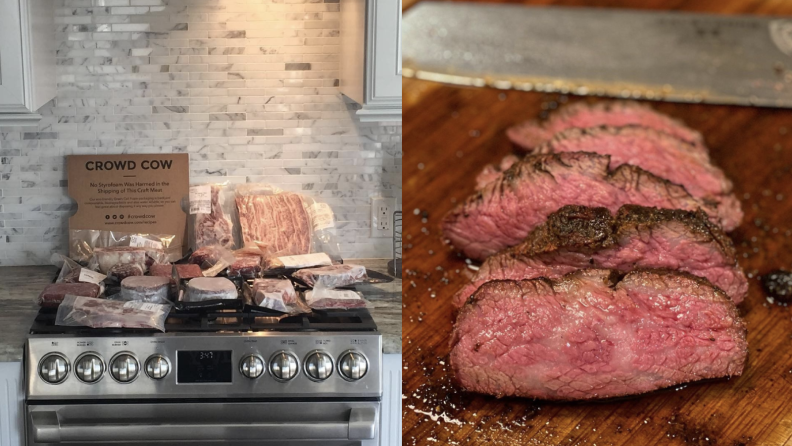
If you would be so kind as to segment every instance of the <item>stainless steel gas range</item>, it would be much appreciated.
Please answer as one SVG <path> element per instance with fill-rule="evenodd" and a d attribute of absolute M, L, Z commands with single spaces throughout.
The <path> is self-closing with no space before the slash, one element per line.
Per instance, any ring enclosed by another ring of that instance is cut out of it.
<path fill-rule="evenodd" d="M 34 323 L 26 347 L 26 425 L 28 445 L 87 444 L 141 445 L 145 444 L 268 445 L 377 446 L 382 389 L 381 366 L 382 340 L 367 310 L 339 311 L 281 318 L 246 310 L 172 311 L 164 333 L 135 329 L 95 329 L 54 326 L 54 313 L 42 310 Z"/>

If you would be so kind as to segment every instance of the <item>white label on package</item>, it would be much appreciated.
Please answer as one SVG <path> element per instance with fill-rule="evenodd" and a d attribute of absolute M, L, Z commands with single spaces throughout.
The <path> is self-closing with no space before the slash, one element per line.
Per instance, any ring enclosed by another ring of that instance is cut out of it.
<path fill-rule="evenodd" d="M 137 235 L 132 235 L 130 238 L 130 247 L 134 247 L 154 249 L 163 249 L 163 244 L 159 241 L 151 240 L 141 236 Z"/>
<path fill-rule="evenodd" d="M 283 263 L 284 267 L 289 268 L 301 268 L 313 266 L 328 266 L 332 264 L 332 262 L 328 255 L 324 253 L 316 253 L 310 254 L 278 257 L 278 260 Z"/>
<path fill-rule="evenodd" d="M 78 280 L 80 282 L 92 283 L 97 284 L 101 283 L 106 277 L 106 275 L 84 268 L 80 268 L 80 274 Z"/>
<path fill-rule="evenodd" d="M 330 206 L 325 203 L 315 203 L 309 207 L 309 211 L 313 224 L 314 231 L 325 229 L 334 228 L 334 215 Z"/>
<path fill-rule="evenodd" d="M 326 299 L 349 300 L 361 299 L 360 295 L 354 291 L 348 290 L 323 290 L 319 291 L 314 290 L 306 292 L 306 302 L 311 303 L 317 299 Z"/>
<path fill-rule="evenodd" d="M 128 301 L 122 306 L 125 308 L 137 309 L 142 311 L 153 312 L 159 311 L 164 305 L 159 304 L 142 302 L 138 301 Z"/>
<path fill-rule="evenodd" d="M 190 187 L 189 198 L 190 205 L 189 214 L 207 214 L 211 213 L 211 185 L 203 185 L 201 186 L 194 186 Z"/>

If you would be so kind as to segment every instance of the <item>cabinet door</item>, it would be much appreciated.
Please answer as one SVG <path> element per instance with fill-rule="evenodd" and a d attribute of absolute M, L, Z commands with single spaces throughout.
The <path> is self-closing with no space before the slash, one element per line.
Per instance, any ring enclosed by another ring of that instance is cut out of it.
<path fill-rule="evenodd" d="M 22 363 L 18 362 L 0 362 L 0 446 L 23 446 L 23 403 L 24 393 L 22 385 L 23 381 L 22 372 Z"/>
<path fill-rule="evenodd" d="M 368 31 L 369 42 L 367 42 L 367 68 L 369 72 L 367 78 L 370 84 L 368 102 L 372 105 L 393 105 L 401 102 L 402 77 L 401 68 L 401 0 L 369 0 L 368 22 L 375 25 Z"/>
<path fill-rule="evenodd" d="M 0 0 L 0 112 L 26 112 L 23 75 L 24 70 L 23 59 L 20 0 Z"/>

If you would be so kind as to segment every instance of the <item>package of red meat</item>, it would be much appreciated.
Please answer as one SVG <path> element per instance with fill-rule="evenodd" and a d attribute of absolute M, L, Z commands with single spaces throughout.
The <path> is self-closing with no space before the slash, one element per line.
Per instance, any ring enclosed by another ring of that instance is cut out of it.
<path fill-rule="evenodd" d="M 261 260 L 263 259 L 259 256 L 251 255 L 245 256 L 237 256 L 235 261 L 228 267 L 228 278 L 241 278 L 249 280 L 260 276 L 262 271 Z"/>
<path fill-rule="evenodd" d="M 190 187 L 190 200 L 188 226 L 188 234 L 190 247 L 194 250 L 207 246 L 219 246 L 231 250 L 236 246 L 234 238 L 236 213 L 233 187 L 227 183 L 195 185 Z"/>
<path fill-rule="evenodd" d="M 226 248 L 218 245 L 210 245 L 199 248 L 192 253 L 189 258 L 190 263 L 200 266 L 203 276 L 208 277 L 214 277 L 234 263 L 236 258 L 232 252 Z"/>
<path fill-rule="evenodd" d="M 310 198 L 296 193 L 285 191 L 268 184 L 245 184 L 236 187 L 236 205 L 240 223 L 241 241 L 244 246 L 249 246 L 256 242 L 260 246 L 264 245 L 272 255 L 297 255 L 310 253 L 313 233 L 312 223 L 308 208 L 312 202 Z"/>
<path fill-rule="evenodd" d="M 307 313 L 311 311 L 300 300 L 290 280 L 286 279 L 254 279 L 252 287 L 252 303 L 258 306 L 286 313 L 293 314 Z"/>
<path fill-rule="evenodd" d="M 52 283 L 43 289 L 38 298 L 38 305 L 44 307 L 54 307 L 60 305 L 66 295 L 72 295 L 83 296 L 93 298 L 97 298 L 101 293 L 101 288 L 98 284 L 92 283 Z"/>
<path fill-rule="evenodd" d="M 172 306 L 154 303 L 134 301 L 125 302 L 70 295 L 65 296 L 57 312 L 55 324 L 63 326 L 85 326 L 95 328 L 148 328 L 165 332 L 165 322 Z"/>
<path fill-rule="evenodd" d="M 360 293 L 354 291 L 348 290 L 314 289 L 305 292 L 305 300 L 307 305 L 311 308 L 316 310 L 337 309 L 343 309 L 366 308 L 367 304 Z"/>
<path fill-rule="evenodd" d="M 310 287 L 317 289 L 331 289 L 348 286 L 364 281 L 368 278 L 366 268 L 360 265 L 346 264 L 341 264 L 314 268 L 302 269 L 294 273 L 293 277 L 303 282 Z"/>
<path fill-rule="evenodd" d="M 60 271 L 55 283 L 94 283 L 103 287 L 103 281 L 106 277 L 105 275 L 93 270 L 83 267 L 69 258 L 60 254 L 53 254 L 51 260 L 54 265 L 60 267 Z"/>
<path fill-rule="evenodd" d="M 70 250 L 69 257 L 80 263 L 85 264 L 92 260 L 97 248 L 109 248 L 124 247 L 145 249 L 148 256 L 148 266 L 154 263 L 162 263 L 175 261 L 182 257 L 182 247 L 173 243 L 176 236 L 163 234 L 136 234 L 120 232 L 99 230 L 70 230 Z"/>

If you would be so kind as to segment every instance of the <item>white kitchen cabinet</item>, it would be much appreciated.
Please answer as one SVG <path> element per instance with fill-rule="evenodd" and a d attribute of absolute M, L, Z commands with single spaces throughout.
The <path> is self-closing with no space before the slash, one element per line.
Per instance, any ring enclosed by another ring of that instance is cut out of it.
<path fill-rule="evenodd" d="M 42 117 L 34 112 L 56 96 L 55 63 L 55 33 L 54 12 L 57 1 L 53 0 L 0 0 L 0 126 L 11 125 L 35 125 Z"/>
<path fill-rule="evenodd" d="M 380 440 L 380 446 L 402 446 L 402 440 L 402 354 L 383 354 L 383 395 L 381 419 Z"/>
<path fill-rule="evenodd" d="M 23 446 L 23 403 L 24 399 L 22 365 L 22 362 L 0 362 L 0 446 Z"/>
<path fill-rule="evenodd" d="M 362 122 L 381 121 L 401 121 L 402 107 L 401 19 L 401 0 L 340 0 L 340 17 L 341 56 L 339 86 L 342 93 L 362 106 L 357 112 L 358 117 Z"/>

